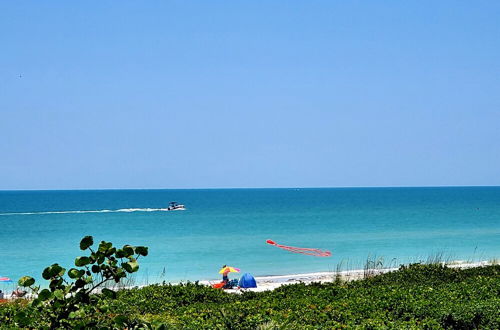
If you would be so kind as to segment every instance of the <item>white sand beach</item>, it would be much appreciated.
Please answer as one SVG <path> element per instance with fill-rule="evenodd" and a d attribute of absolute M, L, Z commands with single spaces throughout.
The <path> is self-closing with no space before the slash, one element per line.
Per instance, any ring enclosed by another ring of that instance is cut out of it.
<path fill-rule="evenodd" d="M 303 283 L 308 284 L 315 282 L 327 283 L 335 281 L 338 278 L 343 281 L 349 281 L 361 279 L 367 276 L 373 276 L 398 270 L 400 268 L 383 268 L 379 269 L 367 269 L 349 270 L 337 272 L 321 272 L 285 275 L 256 276 L 257 288 L 243 289 L 226 289 L 225 292 L 238 293 L 244 291 L 263 292 L 261 291 L 273 290 L 283 285 Z M 488 261 L 469 263 L 465 261 L 455 261 L 448 263 L 442 263 L 451 268 L 461 268 L 463 269 L 490 265 L 493 263 Z M 212 285 L 221 281 L 219 280 L 206 280 L 204 281 L 200 281 L 200 284 L 208 285 Z"/>
<path fill-rule="evenodd" d="M 257 288 L 239 289 L 241 288 L 229 289 L 223 291 L 230 293 L 241 293 L 245 291 L 261 292 L 275 289 L 284 285 L 304 283 L 309 284 L 315 282 L 326 283 L 335 281 L 338 277 L 342 281 L 351 281 L 386 273 L 398 270 L 400 268 L 382 268 L 378 269 L 367 269 L 349 270 L 337 272 L 321 272 L 281 275 L 256 276 Z M 491 261 L 469 262 L 459 260 L 441 264 L 454 268 L 459 268 L 464 269 L 491 265 L 495 263 Z M 213 280 L 205 280 L 199 281 L 200 284 L 210 286 L 221 281 L 213 278 Z M 4 293 L 4 299 L 12 300 L 17 298 L 8 293 Z M 28 293 L 24 298 L 32 299 L 33 295 Z M 133 286 L 136 287 L 143 287 L 148 285 Z M 117 290 L 117 287 L 112 287 L 111 289 Z M 175 285 L 177 283 L 171 283 Z"/>

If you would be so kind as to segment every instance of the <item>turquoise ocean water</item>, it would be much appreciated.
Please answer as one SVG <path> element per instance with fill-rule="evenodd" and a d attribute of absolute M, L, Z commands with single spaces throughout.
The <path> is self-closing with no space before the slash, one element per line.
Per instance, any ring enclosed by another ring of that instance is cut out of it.
<path fill-rule="evenodd" d="M 367 258 L 383 258 L 386 265 L 420 261 L 438 255 L 451 260 L 486 260 L 500 257 L 500 187 L 454 187 L 450 188 L 356 188 L 322 189 L 221 189 L 199 190 L 116 190 L 94 191 L 0 191 L 0 276 L 7 276 L 15 280 L 24 275 L 29 275 L 39 278 L 44 267 L 56 262 L 68 268 L 72 266 L 74 258 L 80 254 L 78 243 L 83 236 L 92 235 L 96 241 L 105 240 L 118 244 L 147 245 L 150 249 L 150 255 L 140 261 L 140 270 L 136 282 L 176 281 L 219 278 L 218 270 L 224 264 L 237 267 L 256 276 L 335 270 L 340 262 L 343 268 L 361 269 Z M 267 238 L 286 245 L 327 249 L 333 252 L 332 258 L 321 258 L 291 253 L 265 244 Z M 166 212 L 153 210 L 166 207 L 169 201 L 177 201 L 186 205 L 187 211 Z"/>

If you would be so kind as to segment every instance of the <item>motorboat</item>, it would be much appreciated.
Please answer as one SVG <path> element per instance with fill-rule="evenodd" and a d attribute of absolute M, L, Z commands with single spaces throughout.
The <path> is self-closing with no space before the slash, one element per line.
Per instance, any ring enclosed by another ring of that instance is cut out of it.
<path fill-rule="evenodd" d="M 184 205 L 177 202 L 170 202 L 166 210 L 169 211 L 180 210 L 184 210 L 186 209 Z"/>

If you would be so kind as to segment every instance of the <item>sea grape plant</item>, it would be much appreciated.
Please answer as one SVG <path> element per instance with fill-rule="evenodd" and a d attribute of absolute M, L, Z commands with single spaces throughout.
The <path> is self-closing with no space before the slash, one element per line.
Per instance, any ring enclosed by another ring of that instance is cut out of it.
<path fill-rule="evenodd" d="M 148 256 L 148 247 L 125 245 L 121 248 L 115 248 L 111 242 L 101 241 L 96 250 L 92 247 L 94 243 L 92 236 L 85 236 L 80 243 L 80 250 L 91 252 L 89 256 L 81 256 L 76 258 L 74 263 L 76 267 L 68 270 L 56 263 L 44 269 L 41 276 L 50 282 L 48 288 L 41 289 L 40 286 L 35 286 L 35 279 L 29 276 L 22 277 L 18 282 L 19 286 L 31 288 L 35 296 L 31 303 L 32 307 L 43 313 L 51 328 L 68 327 L 73 328 L 95 326 L 99 324 L 99 319 L 98 315 L 102 315 L 109 311 L 109 302 L 116 298 L 116 292 L 105 287 L 107 282 L 113 282 L 118 283 L 132 273 L 137 272 L 139 268 L 138 259 L 142 256 Z M 118 314 L 115 318 L 116 323 L 123 324 L 128 317 Z"/>

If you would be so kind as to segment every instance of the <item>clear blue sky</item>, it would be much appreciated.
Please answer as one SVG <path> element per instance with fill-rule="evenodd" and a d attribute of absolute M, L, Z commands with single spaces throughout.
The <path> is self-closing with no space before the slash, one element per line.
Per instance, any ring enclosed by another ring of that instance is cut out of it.
<path fill-rule="evenodd" d="M 0 1 L 0 189 L 288 187 L 487 185 L 500 185 L 500 1 L 412 1 L 78 1 Z"/>

